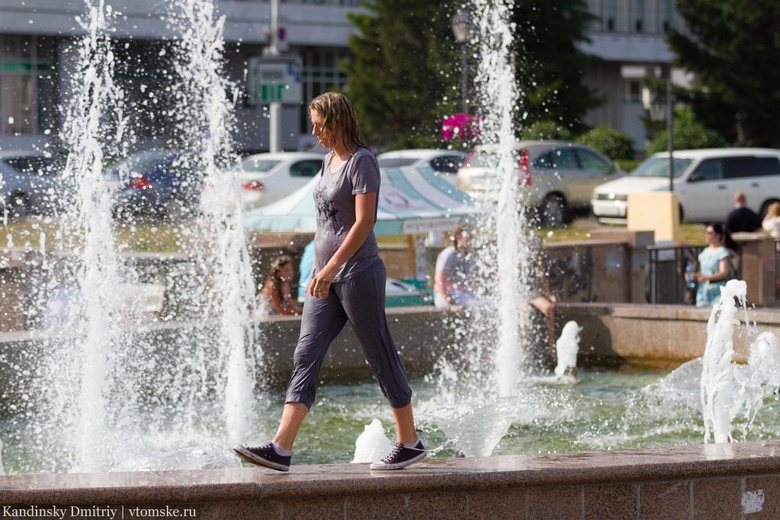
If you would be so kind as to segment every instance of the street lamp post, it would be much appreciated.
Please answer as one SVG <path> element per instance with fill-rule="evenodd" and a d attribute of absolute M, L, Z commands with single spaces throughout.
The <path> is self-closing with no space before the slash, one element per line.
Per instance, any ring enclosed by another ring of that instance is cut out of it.
<path fill-rule="evenodd" d="M 461 88 L 463 108 L 462 111 L 464 114 L 469 112 L 468 107 L 468 48 L 468 41 L 470 37 L 470 17 L 468 12 L 464 10 L 459 10 L 453 17 L 451 21 L 451 26 L 456 42 L 461 45 Z"/>
<path fill-rule="evenodd" d="M 673 92 L 671 78 L 667 82 L 665 95 L 658 91 L 656 93 L 651 101 L 649 108 L 650 119 L 655 122 L 659 122 L 665 119 L 667 124 L 667 141 L 669 156 L 669 191 L 673 192 L 674 165 L 673 154 L 674 149 L 673 130 Z"/>

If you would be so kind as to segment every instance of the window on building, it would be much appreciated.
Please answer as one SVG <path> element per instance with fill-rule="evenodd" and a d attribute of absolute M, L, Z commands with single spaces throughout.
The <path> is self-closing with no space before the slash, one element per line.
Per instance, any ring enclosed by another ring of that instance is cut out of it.
<path fill-rule="evenodd" d="M 605 30 L 610 31 L 616 31 L 617 11 L 617 0 L 605 0 L 604 5 L 604 16 Z"/>
<path fill-rule="evenodd" d="M 645 4 L 644 0 L 634 0 L 633 4 L 633 8 L 634 30 L 638 33 L 644 32 L 647 28 L 645 24 L 645 19 L 646 15 L 645 8 Z"/>
<path fill-rule="evenodd" d="M 304 104 L 318 95 L 328 91 L 339 90 L 344 86 L 347 80 L 347 74 L 342 70 L 341 65 L 348 55 L 348 50 L 339 48 L 305 48 L 300 51 L 303 61 L 303 88 Z M 300 131 L 304 133 L 310 133 L 310 125 L 307 111 L 302 109 L 301 114 Z"/>
<path fill-rule="evenodd" d="M 672 0 L 659 0 L 658 2 L 659 14 L 658 14 L 662 32 L 667 34 L 671 28 L 672 10 Z"/>
<path fill-rule="evenodd" d="M 53 120 L 54 114 L 50 112 L 52 91 L 48 59 L 51 54 L 51 48 L 44 42 L 40 42 L 36 36 L 18 35 L 0 35 L 0 134 L 20 135 L 40 132 L 41 124 Z"/>
<path fill-rule="evenodd" d="M 642 82 L 640 79 L 632 78 L 628 78 L 624 80 L 624 102 L 629 103 L 642 103 Z"/>

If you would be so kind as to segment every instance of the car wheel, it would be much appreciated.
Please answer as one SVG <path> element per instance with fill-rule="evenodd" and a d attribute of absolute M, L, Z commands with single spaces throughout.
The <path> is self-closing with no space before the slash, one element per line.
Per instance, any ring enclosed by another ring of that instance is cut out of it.
<path fill-rule="evenodd" d="M 568 214 L 566 203 L 562 196 L 558 194 L 550 194 L 545 199 L 541 207 L 541 224 L 545 227 L 555 227 L 563 225 L 567 222 Z"/>

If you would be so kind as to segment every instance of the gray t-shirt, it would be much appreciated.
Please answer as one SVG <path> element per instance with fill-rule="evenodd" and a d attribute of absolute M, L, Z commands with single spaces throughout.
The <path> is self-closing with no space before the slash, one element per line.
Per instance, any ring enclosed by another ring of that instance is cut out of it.
<path fill-rule="evenodd" d="M 380 183 L 380 172 L 375 156 L 370 150 L 359 146 L 349 159 L 338 171 L 331 173 L 329 166 L 334 152 L 329 153 L 324 160 L 319 182 L 313 193 L 316 210 L 317 229 L 315 234 L 314 245 L 315 257 L 313 274 L 318 273 L 334 255 L 345 239 L 356 220 L 355 194 L 379 193 Z M 374 262 L 379 261 L 378 248 L 373 230 L 357 251 L 340 269 L 333 281 L 341 282 L 372 266 Z M 376 209 L 373 220 L 376 222 Z"/>
<path fill-rule="evenodd" d="M 444 289 L 448 292 L 455 291 L 473 290 L 475 272 L 473 255 L 469 254 L 464 255 L 462 252 L 456 251 L 452 245 L 442 250 L 437 259 L 435 270 L 447 272 L 447 285 Z"/>

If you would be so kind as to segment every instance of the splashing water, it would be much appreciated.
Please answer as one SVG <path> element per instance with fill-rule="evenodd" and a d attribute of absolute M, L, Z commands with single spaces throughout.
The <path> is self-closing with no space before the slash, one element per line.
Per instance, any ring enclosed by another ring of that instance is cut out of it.
<path fill-rule="evenodd" d="M 232 106 L 225 93 L 235 89 L 224 77 L 222 70 L 223 33 L 225 17 L 216 18 L 211 0 L 186 0 L 180 3 L 186 30 L 177 44 L 181 58 L 177 67 L 182 83 L 189 87 L 180 99 L 179 107 L 190 121 L 189 128 L 202 129 L 204 134 L 191 135 L 189 148 L 196 151 L 199 163 L 203 164 L 206 180 L 219 194 L 223 203 L 206 209 L 198 221 L 206 244 L 213 244 L 209 258 L 200 261 L 209 261 L 217 294 L 211 302 L 215 304 L 214 314 L 219 317 L 219 336 L 216 341 L 227 348 L 220 348 L 227 376 L 223 395 L 228 435 L 231 440 L 237 442 L 248 434 L 248 411 L 252 408 L 254 380 L 255 354 L 248 349 L 256 337 L 253 318 L 255 311 L 251 264 L 245 238 L 241 208 L 240 196 L 236 189 L 236 172 L 240 163 L 232 153 L 227 129 L 232 122 Z M 232 168 L 219 168 L 215 158 L 223 158 Z"/>
<path fill-rule="evenodd" d="M 104 471 L 226 466 L 236 463 L 224 447 L 246 435 L 253 406 L 255 338 L 253 284 L 237 192 L 223 187 L 223 201 L 233 201 L 180 228 L 189 241 L 180 245 L 191 255 L 187 275 L 200 281 L 191 295 L 193 323 L 151 330 L 127 321 L 127 303 L 120 291 L 139 277 L 131 263 L 123 261 L 118 253 L 112 215 L 113 183 L 103 174 L 108 157 L 126 157 L 137 136 L 127 130 L 126 106 L 130 101 L 114 81 L 116 61 L 111 33 L 113 10 L 101 0 L 87 1 L 83 25 L 87 34 L 72 61 L 81 74 L 73 74 L 72 102 L 67 111 L 65 141 L 70 150 L 65 173 L 76 181 L 79 190 L 73 214 L 63 220 L 64 231 L 57 236 L 61 253 L 75 256 L 74 285 L 66 289 L 64 305 L 73 311 L 41 349 L 42 362 L 26 392 L 39 396 L 13 428 L 33 432 L 26 467 L 31 471 Z M 173 43 L 166 74 L 179 82 L 173 88 L 179 98 L 176 140 L 165 143 L 168 148 L 188 151 L 185 168 L 200 171 L 220 186 L 236 186 L 234 169 L 222 166 L 233 161 L 228 134 L 232 104 L 225 93 L 232 91 L 221 70 L 223 18 L 216 18 L 211 1 L 187 0 L 169 5 L 168 22 L 181 28 L 182 37 Z"/>
<path fill-rule="evenodd" d="M 701 399 L 704 417 L 705 433 L 704 437 L 705 443 L 709 442 L 712 433 L 715 443 L 731 442 L 731 420 L 735 414 L 735 392 L 734 388 L 735 374 L 733 361 L 733 328 L 740 323 L 734 318 L 737 310 L 734 300 L 735 296 L 745 308 L 746 282 L 737 280 L 730 280 L 723 289 L 718 304 L 713 307 L 707 326 L 708 339 L 703 359 L 701 385 Z"/>
<path fill-rule="evenodd" d="M 564 326 L 560 336 L 556 343 L 556 350 L 558 363 L 554 371 L 557 377 L 561 378 L 567 375 L 576 375 L 577 358 L 577 354 L 579 350 L 580 333 L 582 329 L 575 321 L 569 321 Z"/>
<path fill-rule="evenodd" d="M 496 276 L 481 276 L 483 280 L 497 280 L 498 297 L 493 306 L 497 310 L 498 344 L 495 354 L 496 385 L 499 397 L 505 397 L 513 393 L 520 374 L 522 357 L 520 331 L 521 325 L 516 303 L 518 295 L 530 292 L 522 286 L 518 266 L 526 265 L 517 203 L 518 195 L 517 169 L 514 154 L 515 138 L 513 120 L 517 98 L 514 58 L 511 48 L 514 37 L 513 27 L 509 22 L 513 1 L 474 0 L 473 5 L 478 23 L 478 36 L 480 44 L 480 58 L 476 81 L 480 88 L 483 127 L 481 133 L 485 145 L 497 146 L 498 164 L 497 169 L 500 180 L 500 188 L 495 215 L 494 231 L 496 238 L 495 246 L 483 247 L 480 256 L 484 268 L 496 270 Z"/>
<path fill-rule="evenodd" d="M 379 460 L 388 454 L 393 447 L 393 443 L 385 434 L 381 421 L 378 419 L 373 419 L 371 423 L 365 426 L 363 433 L 359 435 L 355 443 L 355 452 L 351 463 L 358 463 L 373 462 Z"/>
<path fill-rule="evenodd" d="M 524 384 L 531 366 L 529 341 L 533 333 L 530 307 L 522 299 L 532 293 L 531 282 L 535 274 L 531 251 L 532 229 L 524 224 L 527 210 L 518 203 L 524 198 L 518 187 L 514 119 L 519 95 L 516 86 L 515 56 L 511 48 L 515 27 L 510 21 L 513 1 L 472 0 L 470 7 L 477 25 L 473 42 L 478 48 L 478 62 L 475 80 L 481 125 L 480 133 L 483 145 L 494 151 L 497 158 L 497 204 L 480 224 L 475 249 L 479 295 L 491 303 L 455 322 L 459 344 L 457 358 L 440 362 L 438 371 L 431 379 L 438 378 L 440 400 L 438 410 L 431 410 L 435 421 L 466 456 L 489 456 L 518 417 L 536 408 L 543 414 L 546 404 L 533 400 L 537 393 Z"/>
<path fill-rule="evenodd" d="M 82 24 L 87 32 L 79 50 L 79 62 L 83 75 L 83 83 L 77 89 L 76 101 L 69 110 L 65 128 L 65 137 L 70 150 L 64 175 L 76 180 L 78 188 L 77 216 L 72 222 L 80 229 L 84 239 L 81 255 L 79 292 L 87 319 L 77 322 L 77 335 L 83 338 L 78 361 L 78 388 L 76 416 L 66 418 L 76 422 L 76 466 L 81 471 L 100 471 L 105 469 L 103 460 L 108 447 L 103 443 L 105 438 L 106 394 L 108 385 L 110 352 L 104 345 L 115 345 L 119 336 L 117 300 L 114 296 L 115 282 L 118 278 L 118 264 L 110 218 L 112 193 L 102 173 L 104 165 L 104 147 L 106 142 L 123 143 L 124 118 L 122 111 L 122 91 L 113 83 L 114 58 L 110 43 L 108 21 L 113 11 L 101 0 L 94 4 L 87 2 L 88 21 Z M 106 125 L 107 118 L 113 119 L 113 125 Z M 58 396 L 66 401 L 74 396 Z M 73 358 L 70 354 L 59 361 Z M 114 129 L 110 135 L 106 128 Z"/>

